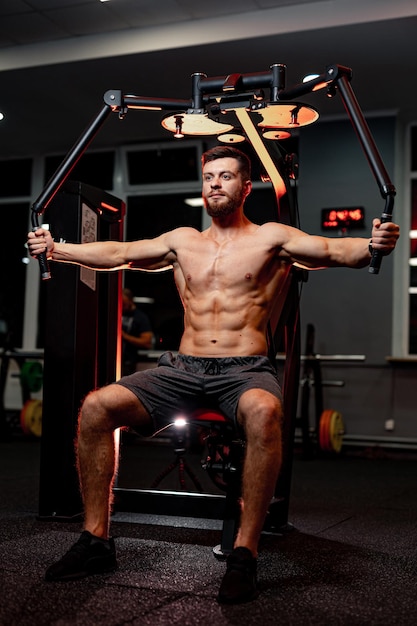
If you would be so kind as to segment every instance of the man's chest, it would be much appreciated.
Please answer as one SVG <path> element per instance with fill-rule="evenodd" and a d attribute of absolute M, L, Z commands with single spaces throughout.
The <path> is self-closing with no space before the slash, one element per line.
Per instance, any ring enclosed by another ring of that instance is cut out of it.
<path fill-rule="evenodd" d="M 235 288 L 240 289 L 250 289 L 257 285 L 270 281 L 276 272 L 280 263 L 274 251 L 248 245 L 237 246 L 229 245 L 206 249 L 201 249 L 197 252 L 187 254 L 180 258 L 180 271 L 187 286 L 192 290 L 203 289 L 215 289 L 219 290 Z"/>

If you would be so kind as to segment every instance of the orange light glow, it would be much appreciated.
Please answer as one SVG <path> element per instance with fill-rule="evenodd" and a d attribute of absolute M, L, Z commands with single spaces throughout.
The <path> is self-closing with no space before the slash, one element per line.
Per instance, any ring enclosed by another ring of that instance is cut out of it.
<path fill-rule="evenodd" d="M 119 209 L 108 204 L 104 202 L 101 202 L 100 205 L 103 208 L 115 213 L 119 212 Z"/>

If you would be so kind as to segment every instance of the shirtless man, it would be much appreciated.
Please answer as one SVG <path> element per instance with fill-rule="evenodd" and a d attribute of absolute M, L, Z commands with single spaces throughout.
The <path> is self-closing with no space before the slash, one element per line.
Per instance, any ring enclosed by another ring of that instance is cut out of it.
<path fill-rule="evenodd" d="M 202 193 L 206 209 L 212 220 L 211 226 L 201 233 L 190 227 L 177 228 L 153 239 L 130 242 L 54 243 L 49 232 L 41 229 L 27 235 L 30 254 L 35 257 L 46 249 L 48 258 L 53 261 L 74 263 L 101 270 L 139 268 L 150 270 L 173 268 L 176 284 L 184 306 L 184 330 L 177 357 L 169 353 L 162 356 L 157 368 L 135 374 L 87 395 L 80 412 L 77 452 L 78 468 L 85 512 L 84 529 L 79 540 L 62 559 L 48 568 L 45 579 L 53 581 L 69 580 L 116 569 L 116 557 L 113 539 L 109 535 L 111 496 L 115 465 L 114 430 L 119 427 L 156 428 L 175 406 L 200 407 L 203 393 L 205 406 L 217 406 L 244 431 L 247 444 L 243 476 L 243 510 L 234 549 L 228 559 L 217 601 L 224 603 L 244 602 L 256 597 L 256 562 L 259 538 L 280 469 L 282 404 L 276 373 L 267 358 L 266 328 L 273 304 L 294 262 L 307 268 L 342 266 L 361 269 L 370 263 L 369 238 L 327 238 L 309 235 L 295 228 L 277 223 L 254 224 L 245 217 L 242 206 L 251 190 L 250 163 L 244 154 L 232 147 L 217 146 L 203 155 L 203 178 Z M 399 226 L 374 219 L 371 237 L 372 247 L 386 255 L 392 252 L 399 236 Z"/>

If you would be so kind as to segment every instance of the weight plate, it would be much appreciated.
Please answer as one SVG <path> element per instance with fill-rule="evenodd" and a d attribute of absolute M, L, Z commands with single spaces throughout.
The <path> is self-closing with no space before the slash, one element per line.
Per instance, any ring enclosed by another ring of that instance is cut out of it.
<path fill-rule="evenodd" d="M 42 431 L 42 404 L 41 400 L 31 399 L 24 404 L 20 414 L 20 421 L 22 430 L 25 435 L 32 435 L 40 438 Z"/>
<path fill-rule="evenodd" d="M 342 415 L 338 412 L 332 409 L 327 409 L 322 412 L 319 423 L 319 445 L 322 451 L 339 453 L 341 450 L 343 442 L 344 426 Z"/>
<path fill-rule="evenodd" d="M 27 361 L 22 364 L 20 374 L 21 382 L 22 386 L 26 388 L 30 392 L 38 392 L 42 388 L 43 380 L 43 369 L 42 364 L 38 361 Z"/>
<path fill-rule="evenodd" d="M 319 424 L 319 445 L 322 451 L 329 451 L 329 421 L 331 416 L 332 410 L 326 410 L 321 413 Z"/>
<path fill-rule="evenodd" d="M 343 436 L 345 431 L 342 416 L 338 411 L 334 411 L 330 419 L 330 424 L 329 433 L 330 443 L 331 449 L 338 454 L 341 450 L 343 442 Z"/>

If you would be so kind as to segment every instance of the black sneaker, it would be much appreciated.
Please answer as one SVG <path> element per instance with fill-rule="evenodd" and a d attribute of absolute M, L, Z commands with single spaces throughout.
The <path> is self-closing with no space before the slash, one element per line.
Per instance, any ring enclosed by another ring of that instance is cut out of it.
<path fill-rule="evenodd" d="M 257 565 L 257 560 L 252 554 L 250 550 L 244 547 L 236 547 L 227 558 L 227 569 L 222 581 L 217 599 L 219 603 L 228 604 L 234 604 L 248 602 L 255 599 L 259 594 L 257 588 L 257 579 L 256 575 Z"/>
<path fill-rule="evenodd" d="M 113 538 L 106 540 L 96 537 L 87 531 L 83 531 L 79 539 L 62 558 L 47 569 L 45 576 L 45 581 L 66 581 L 79 579 L 90 575 L 111 572 L 117 570 L 116 552 Z"/>

